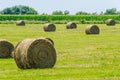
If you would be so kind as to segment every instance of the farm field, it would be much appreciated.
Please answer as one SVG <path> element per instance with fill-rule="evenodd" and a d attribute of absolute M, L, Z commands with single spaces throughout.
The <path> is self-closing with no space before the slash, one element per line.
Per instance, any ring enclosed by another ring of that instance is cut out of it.
<path fill-rule="evenodd" d="M 15 63 L 13 58 L 9 58 L 5 59 L 0 58 L 0 80 L 119 80 L 120 78 L 120 24 L 116 24 L 116 26 L 107 26 L 104 24 L 96 24 L 99 26 L 100 30 L 100 34 L 98 35 L 86 35 L 85 32 L 85 27 L 91 24 L 78 24 L 78 25 L 77 29 L 66 29 L 66 24 L 56 24 L 56 31 L 54 32 L 44 32 L 43 29 L 43 25 L 45 24 L 26 24 L 26 26 L 17 26 L 14 24 L 0 24 L 0 39 L 5 39 L 9 41 L 14 44 L 14 46 L 20 41 L 27 38 L 50 37 L 48 38 L 50 38 L 54 41 L 57 54 L 57 59 L 56 63 L 54 67 L 49 69 L 32 69 L 22 70 L 17 67 Z"/>

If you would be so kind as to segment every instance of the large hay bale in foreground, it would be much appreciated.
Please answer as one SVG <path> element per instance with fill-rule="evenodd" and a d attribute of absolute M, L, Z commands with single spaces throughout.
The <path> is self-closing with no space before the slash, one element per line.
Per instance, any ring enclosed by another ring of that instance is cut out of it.
<path fill-rule="evenodd" d="M 54 65 L 56 61 L 56 51 L 53 45 L 46 39 L 42 38 L 37 38 L 39 39 L 26 39 L 18 43 L 16 47 L 15 46 L 14 55 L 14 59 L 18 67 L 22 69 L 38 68 L 52 68 Z"/>
<path fill-rule="evenodd" d="M 87 26 L 86 31 L 85 29 L 86 34 L 99 34 L 100 32 L 100 30 L 98 26 L 96 25 L 89 25 L 91 26 Z"/>
<path fill-rule="evenodd" d="M 56 26 L 55 25 L 51 23 L 48 23 L 43 26 L 44 31 L 48 32 L 55 31 L 56 30 Z"/>
<path fill-rule="evenodd" d="M 21 20 L 16 22 L 16 26 L 25 26 L 25 21 Z"/>
<path fill-rule="evenodd" d="M 66 29 L 73 29 L 77 28 L 77 24 L 74 22 L 69 22 L 68 24 L 67 22 Z"/>
<path fill-rule="evenodd" d="M 1 39 L 0 42 L 0 58 L 7 58 L 12 57 L 12 52 L 14 49 L 14 48 L 13 44 L 9 42 L 6 40 Z"/>
<path fill-rule="evenodd" d="M 106 25 L 110 26 L 114 26 L 115 24 L 115 20 L 111 19 L 107 19 L 109 20 L 106 20 Z"/>

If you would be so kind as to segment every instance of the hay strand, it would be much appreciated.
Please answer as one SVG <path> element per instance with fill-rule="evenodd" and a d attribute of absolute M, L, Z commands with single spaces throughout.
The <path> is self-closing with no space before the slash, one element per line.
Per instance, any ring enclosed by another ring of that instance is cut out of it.
<path fill-rule="evenodd" d="M 56 61 L 56 52 L 54 47 L 48 40 L 43 38 L 38 38 L 40 39 L 26 39 L 18 43 L 18 44 L 15 48 L 14 55 L 14 59 L 18 67 L 22 69 L 38 68 L 52 68 L 54 65 Z"/>
<path fill-rule="evenodd" d="M 44 31 L 48 32 L 55 31 L 56 30 L 56 26 L 55 25 L 51 23 L 48 23 L 43 26 Z"/>
<path fill-rule="evenodd" d="M 90 25 L 89 27 L 88 25 L 85 31 L 86 34 L 99 34 L 100 32 L 100 30 L 98 26 L 96 25 Z"/>
<path fill-rule="evenodd" d="M 0 58 L 7 58 L 12 57 L 12 52 L 14 49 L 14 48 L 13 44 L 7 41 L 8 40 L 2 40 L 1 38 L 0 43 Z"/>
<path fill-rule="evenodd" d="M 67 22 L 66 29 L 73 29 L 77 28 L 77 24 L 74 22 L 69 22 L 68 24 Z"/>
<path fill-rule="evenodd" d="M 106 19 L 106 25 L 110 26 L 114 26 L 116 23 L 115 24 L 115 20 L 111 19 L 108 19 L 107 21 Z"/>

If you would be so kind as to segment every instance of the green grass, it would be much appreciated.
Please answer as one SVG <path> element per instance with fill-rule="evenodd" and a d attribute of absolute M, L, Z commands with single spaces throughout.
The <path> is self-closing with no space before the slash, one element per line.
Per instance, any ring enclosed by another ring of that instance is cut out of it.
<path fill-rule="evenodd" d="M 6 39 L 15 45 L 20 41 L 27 38 L 50 37 L 54 41 L 57 54 L 57 61 L 55 65 L 52 69 L 32 69 L 22 70 L 17 67 L 14 61 L 15 60 L 11 58 L 5 59 L 0 59 L 0 80 L 119 80 L 120 78 L 120 29 L 120 25 L 113 26 L 107 26 L 104 24 L 98 24 L 98 25 L 100 29 L 101 30 L 99 35 L 86 35 L 85 33 L 85 29 L 88 24 L 79 24 L 77 29 L 69 30 L 66 29 L 65 24 L 56 24 L 57 28 L 58 29 L 54 32 L 44 32 L 43 29 L 43 24 L 28 24 L 24 27 L 25 26 L 15 26 L 15 24 L 0 24 L 0 38 L 2 39 Z"/>

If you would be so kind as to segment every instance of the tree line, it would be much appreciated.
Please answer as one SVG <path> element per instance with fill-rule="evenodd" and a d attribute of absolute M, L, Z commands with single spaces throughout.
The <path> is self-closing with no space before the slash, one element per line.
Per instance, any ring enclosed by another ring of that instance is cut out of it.
<path fill-rule="evenodd" d="M 35 9 L 28 6 L 20 5 L 19 6 L 15 6 L 8 8 L 6 8 L 1 11 L 0 10 L 0 14 L 6 15 L 4 14 L 11 15 L 38 15 L 38 13 Z M 98 14 L 97 12 L 91 13 L 86 12 L 82 11 L 76 12 L 75 15 L 119 15 L 120 13 L 120 11 L 116 11 L 118 10 L 116 8 L 112 8 L 110 9 L 106 9 L 106 11 L 104 12 L 102 12 Z M 57 10 L 55 11 L 54 12 L 53 10 L 52 15 L 70 15 L 70 11 L 66 10 L 65 11 Z M 40 15 L 49 15 L 47 13 L 43 13 Z"/>
<path fill-rule="evenodd" d="M 26 6 L 18 5 L 20 6 L 15 6 L 8 8 L 6 8 L 1 11 L 0 10 L 0 14 L 10 14 L 13 15 L 11 14 L 15 15 L 19 14 L 20 15 L 31 14 L 29 15 L 38 14 L 38 12 L 33 8 Z"/>

